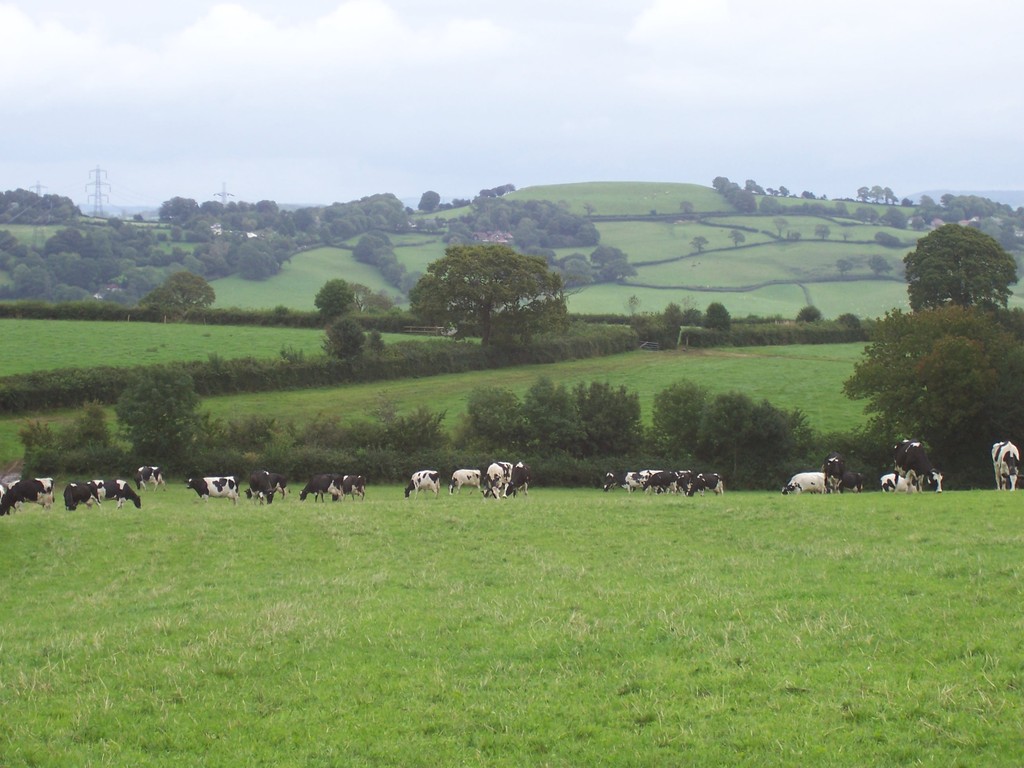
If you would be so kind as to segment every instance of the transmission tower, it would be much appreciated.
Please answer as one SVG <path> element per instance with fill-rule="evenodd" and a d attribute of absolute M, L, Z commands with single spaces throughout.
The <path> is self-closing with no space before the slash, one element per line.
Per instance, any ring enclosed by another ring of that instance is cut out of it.
<path fill-rule="evenodd" d="M 222 205 L 226 206 L 228 197 L 233 197 L 235 194 L 227 192 L 226 182 L 222 182 L 222 189 L 220 193 L 215 193 L 214 197 L 219 197 L 221 201 Z"/>
<path fill-rule="evenodd" d="M 93 191 L 88 196 L 88 200 L 91 200 L 93 204 L 93 211 L 92 215 L 96 217 L 102 217 L 104 213 L 103 208 L 103 201 L 109 197 L 103 191 L 104 186 L 109 188 L 110 184 L 102 180 L 106 177 L 106 172 L 98 166 L 93 170 L 89 172 L 92 179 L 86 189 L 92 187 Z"/>
<path fill-rule="evenodd" d="M 29 187 L 30 190 L 34 191 L 37 196 L 42 196 L 42 190 L 48 188 L 37 181 L 35 185 Z"/>

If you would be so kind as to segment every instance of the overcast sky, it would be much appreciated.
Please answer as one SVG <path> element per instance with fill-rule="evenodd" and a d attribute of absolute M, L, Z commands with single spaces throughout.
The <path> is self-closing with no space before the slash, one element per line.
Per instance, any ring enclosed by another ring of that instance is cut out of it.
<path fill-rule="evenodd" d="M 715 176 L 837 197 L 854 196 L 859 186 L 889 185 L 899 197 L 933 189 L 976 190 L 1024 189 L 1024 4 L 1016 0 L 823 2 L 819 0 L 245 0 L 231 3 L 206 0 L 0 0 L 0 91 L 3 107 L 0 189 L 33 188 L 70 197 L 91 212 L 95 178 L 104 182 L 105 207 L 157 204 L 175 196 L 212 201 L 224 188 L 238 200 L 328 204 L 386 191 L 416 202 L 426 189 L 451 197 L 473 197 L 481 188 L 589 181 L 664 181 L 709 184 Z"/>

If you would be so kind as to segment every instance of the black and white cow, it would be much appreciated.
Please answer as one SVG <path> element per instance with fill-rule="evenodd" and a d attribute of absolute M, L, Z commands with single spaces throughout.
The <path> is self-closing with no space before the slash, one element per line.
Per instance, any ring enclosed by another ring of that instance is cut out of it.
<path fill-rule="evenodd" d="M 320 473 L 312 476 L 300 493 L 299 498 L 303 502 L 311 493 L 315 501 L 324 501 L 327 494 L 331 496 L 334 501 L 338 501 L 343 495 L 343 475 L 328 473 Z"/>
<path fill-rule="evenodd" d="M 250 474 L 249 487 L 245 492 L 247 499 L 255 498 L 261 503 L 265 502 L 270 505 L 273 501 L 274 495 L 280 493 L 283 499 L 287 493 L 287 479 L 283 474 L 271 472 L 264 470 L 255 470 Z"/>
<path fill-rule="evenodd" d="M 518 461 L 512 468 L 511 474 L 509 482 L 506 486 L 504 494 L 506 497 L 511 494 L 515 498 L 518 492 L 522 491 L 524 495 L 528 495 L 528 489 L 531 478 L 530 467 L 521 461 Z"/>
<path fill-rule="evenodd" d="M 199 478 L 189 478 L 186 483 L 187 487 L 194 490 L 205 503 L 210 497 L 221 498 L 229 498 L 237 505 L 239 494 L 239 486 L 234 476 L 212 476 Z"/>
<path fill-rule="evenodd" d="M 30 478 L 19 480 L 11 485 L 0 500 L 0 516 L 6 515 L 14 508 L 18 507 L 25 502 L 39 503 L 43 508 L 48 510 L 52 506 L 54 499 L 54 484 L 52 478 Z"/>
<path fill-rule="evenodd" d="M 131 501 L 137 508 L 141 508 L 141 499 L 134 489 L 130 488 L 130 483 L 122 479 L 97 479 L 90 482 L 96 487 L 98 498 L 102 500 L 116 500 L 118 509 L 122 508 L 125 501 Z"/>
<path fill-rule="evenodd" d="M 936 492 L 941 494 L 943 476 L 941 472 L 933 467 L 921 442 L 917 440 L 905 440 L 893 446 L 894 466 L 897 474 L 906 479 L 908 492 L 922 491 L 925 484 L 932 483 L 936 486 Z"/>
<path fill-rule="evenodd" d="M 481 488 L 484 498 L 490 496 L 496 499 L 503 497 L 512 477 L 512 463 L 503 461 L 495 461 L 489 465 L 482 479 Z"/>
<path fill-rule="evenodd" d="M 607 492 L 614 489 L 618 484 L 615 474 L 611 472 L 607 472 L 604 477 L 604 480 L 602 484 L 603 491 Z"/>
<path fill-rule="evenodd" d="M 991 452 L 997 490 L 1015 490 L 1018 477 L 1020 458 L 1018 449 L 1012 442 L 1004 441 L 993 444 Z"/>
<path fill-rule="evenodd" d="M 353 501 L 357 495 L 361 499 L 365 499 L 366 477 L 361 475 L 343 475 L 341 479 L 342 500 L 347 496 L 351 494 Z"/>
<path fill-rule="evenodd" d="M 452 474 L 449 486 L 449 491 L 450 495 L 461 491 L 461 487 L 465 486 L 479 488 L 481 484 L 481 472 L 477 469 L 457 469 Z"/>
<path fill-rule="evenodd" d="M 837 493 L 841 492 L 844 472 L 846 471 L 845 461 L 842 455 L 836 452 L 832 452 L 824 460 L 821 470 L 825 477 L 825 481 L 826 493 Z"/>
<path fill-rule="evenodd" d="M 825 481 L 825 473 L 818 471 L 796 473 L 782 490 L 783 495 L 806 493 L 824 494 L 826 492 Z"/>
<path fill-rule="evenodd" d="M 143 490 L 147 489 L 147 483 L 151 483 L 155 487 L 162 485 L 166 491 L 166 482 L 162 468 L 157 466 L 142 466 L 137 469 L 135 476 L 136 489 Z"/>
<path fill-rule="evenodd" d="M 841 487 L 841 491 L 858 493 L 862 492 L 864 484 L 864 476 L 860 473 L 849 470 L 845 470 L 843 474 Z"/>
<path fill-rule="evenodd" d="M 906 479 L 894 473 L 888 473 L 881 476 L 880 480 L 881 490 L 884 492 L 906 492 L 908 489 Z"/>
<path fill-rule="evenodd" d="M 408 484 L 405 489 L 405 497 L 408 498 L 414 491 L 418 499 L 420 491 L 433 492 L 436 499 L 439 494 L 440 486 L 440 475 L 438 471 L 434 470 L 421 470 L 413 473 Z"/>
<path fill-rule="evenodd" d="M 98 488 L 95 482 L 69 482 L 65 487 L 63 495 L 66 509 L 73 512 L 79 504 L 84 503 L 88 507 L 92 506 L 93 501 L 100 505 L 101 501 L 98 491 Z"/>
<path fill-rule="evenodd" d="M 664 493 L 671 492 L 678 492 L 682 486 L 680 484 L 680 472 L 669 470 L 659 470 L 643 477 L 641 481 L 644 492 Z"/>
<path fill-rule="evenodd" d="M 686 490 L 686 496 L 691 497 L 698 493 L 703 496 L 706 490 L 711 490 L 717 495 L 724 494 L 724 482 L 718 473 L 698 473 L 693 477 Z"/>
<path fill-rule="evenodd" d="M 644 486 L 644 480 L 653 470 L 644 470 L 640 471 L 632 471 L 626 472 L 623 479 L 622 486 L 627 492 L 631 493 L 636 490 L 643 490 Z"/>

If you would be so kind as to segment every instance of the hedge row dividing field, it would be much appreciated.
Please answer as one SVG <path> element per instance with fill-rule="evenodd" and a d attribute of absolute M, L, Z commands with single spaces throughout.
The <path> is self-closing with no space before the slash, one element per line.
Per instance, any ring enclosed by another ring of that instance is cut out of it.
<path fill-rule="evenodd" d="M 1018 765 L 1024 724 L 1024 647 L 1019 495 L 984 491 L 916 495 L 781 496 L 777 493 L 735 493 L 703 498 L 546 489 L 536 467 L 537 484 L 525 498 L 483 502 L 478 493 L 404 500 L 400 486 L 369 486 L 366 500 L 323 504 L 289 498 L 264 507 L 218 500 L 201 503 L 174 478 L 171 489 L 143 492 L 143 509 L 43 510 L 33 504 L 0 521 L 0 707 L 0 764 L 12 766 L 123 765 L 569 766 Z"/>

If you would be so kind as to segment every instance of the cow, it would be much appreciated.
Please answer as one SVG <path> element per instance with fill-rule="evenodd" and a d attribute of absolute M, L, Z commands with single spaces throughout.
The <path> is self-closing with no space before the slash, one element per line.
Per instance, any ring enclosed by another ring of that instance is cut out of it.
<path fill-rule="evenodd" d="M 643 490 L 643 479 L 650 470 L 644 470 L 639 472 L 635 471 L 626 472 L 624 476 L 622 486 L 627 492 L 631 493 L 635 490 Z"/>
<path fill-rule="evenodd" d="M 528 495 L 528 487 L 531 480 L 530 467 L 521 461 L 513 466 L 509 483 L 506 485 L 504 495 L 507 497 L 510 493 L 514 498 L 520 490 L 526 495 Z"/>
<path fill-rule="evenodd" d="M 907 491 L 907 483 L 905 478 L 900 476 L 895 473 L 889 473 L 881 476 L 880 480 L 881 490 L 884 492 L 903 492 Z"/>
<path fill-rule="evenodd" d="M 356 496 L 364 500 L 365 498 L 365 492 L 366 480 L 365 476 L 359 475 L 344 475 L 342 478 L 342 500 L 348 495 L 352 496 L 354 501 Z"/>
<path fill-rule="evenodd" d="M 847 470 L 843 472 L 841 487 L 841 491 L 848 491 L 856 493 L 860 493 L 863 489 L 864 483 L 864 476 L 860 473 Z"/>
<path fill-rule="evenodd" d="M 280 493 L 283 499 L 287 492 L 287 480 L 284 475 L 263 470 L 255 470 L 250 475 L 249 483 L 250 487 L 245 492 L 247 499 L 257 498 L 260 503 L 272 504 L 275 493 Z"/>
<path fill-rule="evenodd" d="M 440 486 L 440 474 L 435 470 L 421 470 L 413 473 L 408 484 L 405 489 L 405 496 L 407 499 L 414 490 L 418 499 L 420 491 L 433 492 L 436 499 L 439 494 Z"/>
<path fill-rule="evenodd" d="M 484 498 L 490 495 L 497 500 L 503 496 L 508 485 L 511 481 L 512 473 L 512 466 L 511 462 L 496 461 L 491 463 L 484 474 L 480 487 Z"/>
<path fill-rule="evenodd" d="M 686 496 L 691 497 L 698 493 L 703 496 L 706 490 L 711 490 L 717 495 L 724 494 L 724 484 L 722 478 L 716 473 L 699 473 L 693 477 L 686 490 Z"/>
<path fill-rule="evenodd" d="M 338 501 L 343 495 L 343 476 L 339 474 L 321 473 L 312 476 L 300 493 L 299 498 L 302 502 L 312 493 L 314 501 L 324 501 L 326 496 L 331 494 L 333 501 Z"/>
<path fill-rule="evenodd" d="M 782 494 L 786 495 L 802 493 L 810 493 L 823 494 L 826 492 L 825 481 L 825 473 L 818 471 L 796 473 L 782 490 Z"/>
<path fill-rule="evenodd" d="M 481 472 L 477 469 L 457 469 L 452 474 L 449 486 L 449 491 L 450 495 L 461 491 L 461 486 L 466 486 L 480 488 L 481 480 Z"/>
<path fill-rule="evenodd" d="M 908 492 L 922 491 L 925 484 L 930 483 L 935 484 L 937 493 L 941 493 L 943 476 L 941 472 L 933 467 L 922 444 L 919 440 L 905 440 L 893 446 L 894 466 L 897 474 L 906 479 Z"/>
<path fill-rule="evenodd" d="M 165 491 L 167 488 L 165 478 L 162 468 L 157 466 L 140 466 L 137 470 L 135 476 L 135 481 L 137 490 L 145 490 L 148 483 L 152 483 L 155 488 L 163 484 Z"/>
<path fill-rule="evenodd" d="M 108 500 L 116 500 L 118 509 L 122 508 L 125 501 L 131 501 L 137 509 L 142 507 L 141 498 L 131 486 L 128 481 L 121 479 L 111 479 L 109 480 L 94 480 L 93 482 L 97 487 L 99 496 Z"/>
<path fill-rule="evenodd" d="M 54 498 L 54 484 L 52 478 L 31 478 L 19 480 L 11 485 L 0 500 L 0 516 L 8 514 L 13 508 L 18 507 L 25 502 L 39 503 L 46 511 L 52 506 Z"/>
<path fill-rule="evenodd" d="M 604 480 L 602 485 L 604 493 L 613 490 L 617 486 L 618 482 L 614 473 L 608 472 L 604 475 Z"/>
<path fill-rule="evenodd" d="M 997 490 L 1015 490 L 1018 477 L 1020 458 L 1018 449 L 1012 442 L 1004 441 L 993 444 L 991 452 Z"/>
<path fill-rule="evenodd" d="M 91 508 L 93 501 L 100 505 L 101 501 L 98 492 L 98 486 L 93 482 L 70 482 L 65 486 L 64 493 L 64 499 L 66 510 L 73 511 L 82 503 Z"/>
<path fill-rule="evenodd" d="M 825 478 L 825 483 L 826 493 L 837 493 L 841 492 L 842 488 L 843 475 L 846 470 L 845 461 L 842 455 L 836 452 L 832 452 L 824 460 L 821 470 Z"/>
<path fill-rule="evenodd" d="M 205 502 L 211 497 L 220 498 L 229 498 L 236 506 L 239 498 L 239 486 L 234 476 L 212 476 L 197 478 L 189 478 L 186 483 L 186 487 L 195 491 L 199 497 Z"/>
<path fill-rule="evenodd" d="M 676 492 L 680 489 L 680 472 L 668 470 L 659 470 L 644 477 L 641 482 L 644 491 L 649 492 L 653 491 L 657 493 Z"/>

